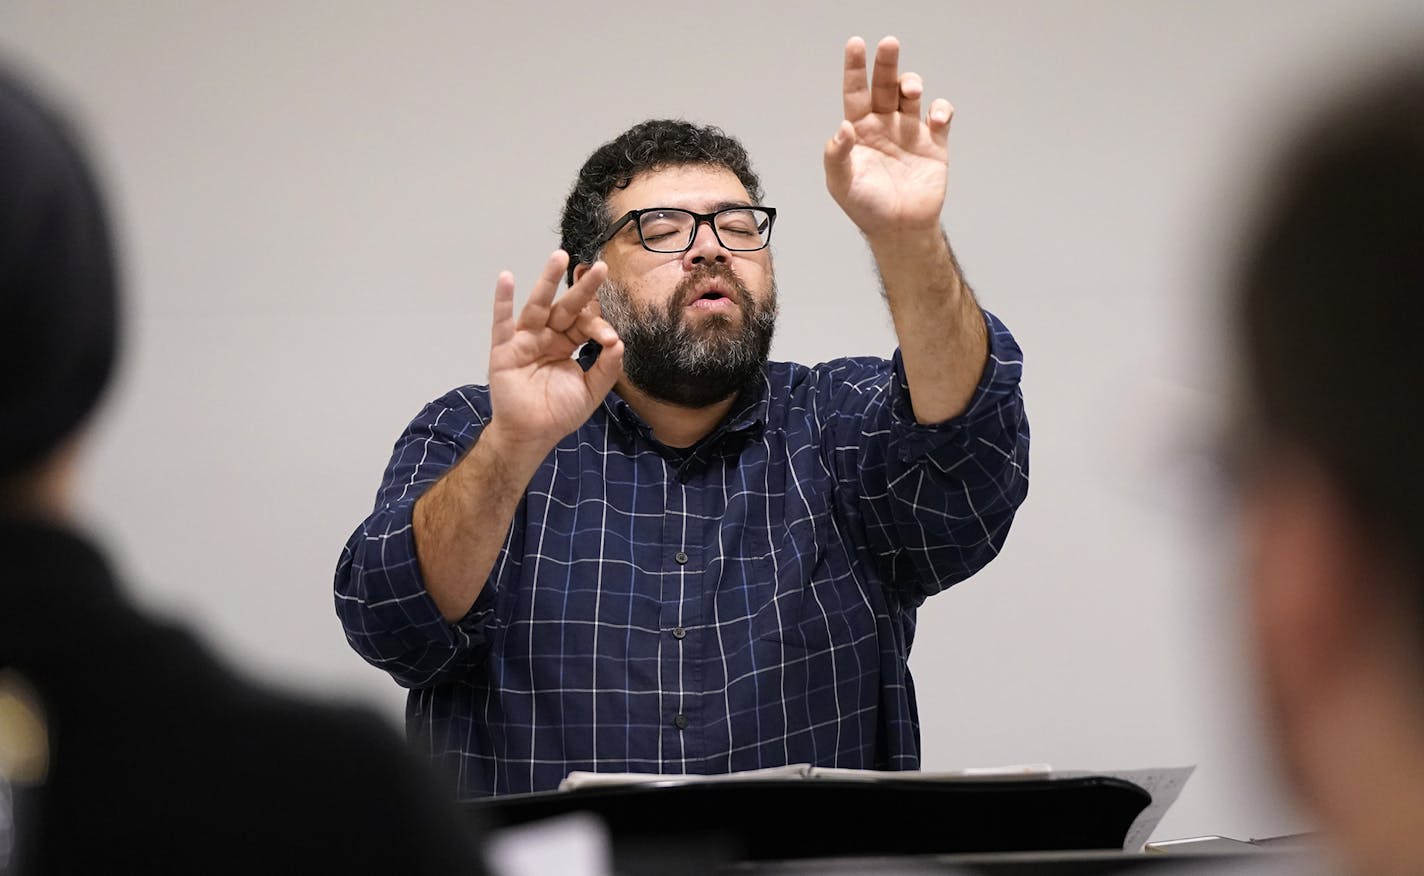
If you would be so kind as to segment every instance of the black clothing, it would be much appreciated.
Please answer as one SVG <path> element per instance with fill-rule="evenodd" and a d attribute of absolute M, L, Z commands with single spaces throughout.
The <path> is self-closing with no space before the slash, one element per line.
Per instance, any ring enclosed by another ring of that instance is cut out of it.
<path fill-rule="evenodd" d="M 18 803 L 37 802 L 17 813 L 21 872 L 183 872 L 482 873 L 474 848 L 473 828 L 446 803 L 424 764 L 411 759 L 395 732 L 374 714 L 357 708 L 311 705 L 265 690 L 232 674 L 186 631 L 145 617 L 125 602 L 99 552 L 75 534 L 39 522 L 0 522 L 0 668 L 18 671 L 39 695 L 49 729 L 50 763 L 46 783 Z"/>

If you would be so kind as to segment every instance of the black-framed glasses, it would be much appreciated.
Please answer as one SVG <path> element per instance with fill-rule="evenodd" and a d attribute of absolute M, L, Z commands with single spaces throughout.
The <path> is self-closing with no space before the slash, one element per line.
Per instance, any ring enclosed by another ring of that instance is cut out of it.
<path fill-rule="evenodd" d="M 631 210 L 618 219 L 598 242 L 600 248 L 630 223 L 635 223 L 642 247 L 651 252 L 672 254 L 685 252 L 692 247 L 698 227 L 704 222 L 710 225 L 721 246 L 729 251 L 746 252 L 761 250 L 768 246 L 776 214 L 775 208 L 756 206 L 738 206 L 725 208 L 709 213 L 699 213 L 678 208 L 657 207 Z"/>

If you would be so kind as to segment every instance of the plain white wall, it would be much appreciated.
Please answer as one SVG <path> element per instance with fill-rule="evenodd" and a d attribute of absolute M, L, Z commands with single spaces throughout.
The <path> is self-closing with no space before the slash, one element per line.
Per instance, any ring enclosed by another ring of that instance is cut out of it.
<path fill-rule="evenodd" d="M 1065 769 L 1196 763 L 1200 768 L 1156 836 L 1274 834 L 1307 827 L 1277 790 L 1254 709 L 1225 513 L 1202 457 L 1222 420 L 1228 347 L 1218 317 L 1223 261 L 1264 153 L 1280 139 L 1279 123 L 1336 80 L 1339 62 L 1374 56 L 1424 19 L 1415 2 L 905 2 L 880 9 L 805 2 L 694 4 L 219 3 L 11 1 L 0 7 L 0 50 L 67 99 L 99 156 L 120 232 L 129 290 L 126 365 L 95 432 L 85 499 L 90 518 L 145 602 L 199 626 L 238 664 L 306 690 L 365 698 L 399 721 L 404 693 L 348 650 L 331 607 L 330 578 L 341 543 L 368 510 L 392 441 L 425 400 L 485 375 L 492 280 L 505 267 L 527 282 L 556 243 L 557 213 L 578 164 L 599 143 L 641 118 L 670 115 L 719 124 L 748 144 L 780 216 L 775 247 L 784 310 L 774 357 L 812 362 L 844 354 L 888 354 L 894 341 L 863 245 L 824 191 L 819 151 L 839 119 L 839 65 L 846 36 L 901 36 L 904 64 L 956 105 L 946 223 L 971 282 L 1022 341 L 1033 442 L 1031 494 L 997 563 L 925 608 L 914 654 L 927 769 L 1043 760 Z"/>

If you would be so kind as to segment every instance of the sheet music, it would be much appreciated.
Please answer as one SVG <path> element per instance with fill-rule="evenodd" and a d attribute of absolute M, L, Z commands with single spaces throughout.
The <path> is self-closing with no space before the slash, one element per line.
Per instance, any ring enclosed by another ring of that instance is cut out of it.
<path fill-rule="evenodd" d="M 638 785 L 664 786 L 691 783 L 711 783 L 774 779 L 826 779 L 868 781 L 902 781 L 929 782 L 1035 778 L 1050 778 L 1054 776 L 1049 764 L 1022 764 L 935 771 L 891 771 L 822 767 L 802 763 L 783 766 L 720 774 L 600 773 L 574 770 L 560 783 L 559 790 L 569 790 L 581 788 Z"/>
<path fill-rule="evenodd" d="M 695 783 L 713 783 L 778 779 L 804 779 L 812 768 L 810 764 L 801 763 L 783 766 L 721 774 L 602 773 L 572 770 L 559 786 L 560 791 L 592 787 L 605 787 L 634 785 L 665 786 Z"/>
<path fill-rule="evenodd" d="M 885 771 L 811 766 L 807 773 L 807 778 L 874 781 L 891 780 L 895 781 L 932 782 L 1005 779 L 1048 778 L 1053 776 L 1051 765 L 1046 764 L 1017 764 L 1011 765 L 932 771 Z"/>

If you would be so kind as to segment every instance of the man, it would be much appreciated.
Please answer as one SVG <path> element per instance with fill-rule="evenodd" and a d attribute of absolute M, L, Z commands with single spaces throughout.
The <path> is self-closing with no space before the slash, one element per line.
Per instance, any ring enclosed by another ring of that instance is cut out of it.
<path fill-rule="evenodd" d="M 100 552 L 71 524 L 78 432 L 106 386 L 115 356 L 117 287 L 104 211 L 86 162 L 59 120 L 14 80 L 0 71 L 0 556 L 0 770 L 17 789 L 13 812 L 0 812 L 0 870 L 12 852 L 13 872 L 481 872 L 468 827 L 449 807 L 395 734 L 367 710 L 311 706 L 263 690 L 233 675 L 189 634 L 140 614 L 125 600 Z"/>
<path fill-rule="evenodd" d="M 398 441 L 372 513 L 350 538 L 336 571 L 336 606 L 354 649 L 409 688 L 408 728 L 455 776 L 461 797 L 551 789 L 571 770 L 714 773 L 804 762 L 853 768 L 916 769 L 920 763 L 916 706 L 907 664 L 917 607 L 925 598 L 973 574 L 997 553 L 1027 488 L 1028 430 L 1019 389 L 1020 352 L 1005 327 L 979 309 L 941 230 L 951 106 L 936 99 L 922 118 L 920 76 L 898 73 L 898 42 L 882 40 L 868 81 L 865 44 L 857 38 L 845 46 L 844 120 L 825 148 L 827 187 L 871 245 L 901 345 L 894 359 L 839 359 L 814 368 L 766 361 L 777 307 L 769 240 L 775 219 L 740 144 L 713 128 L 664 121 L 644 122 L 597 150 L 584 166 L 564 209 L 563 240 L 516 318 L 513 277 L 501 273 L 496 286 L 489 385 L 459 388 L 426 407 Z"/>
<path fill-rule="evenodd" d="M 1424 420 L 1424 261 L 1421 256 L 1424 198 L 1424 54 L 1417 50 L 1405 69 L 1348 94 L 1292 140 L 1292 150 L 1247 250 L 1239 297 L 1250 426 L 1242 443 L 1244 531 L 1258 655 L 1269 712 L 1288 773 L 1355 873 L 1424 873 L 1424 497 L 1424 455 L 1419 452 Z"/>

